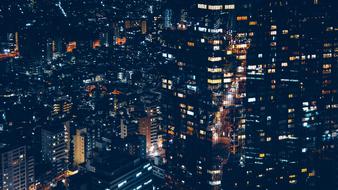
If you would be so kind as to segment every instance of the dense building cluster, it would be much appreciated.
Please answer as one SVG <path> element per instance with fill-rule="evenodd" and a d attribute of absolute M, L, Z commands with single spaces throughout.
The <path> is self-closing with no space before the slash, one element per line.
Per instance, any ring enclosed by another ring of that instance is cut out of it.
<path fill-rule="evenodd" d="M 161 189 L 212 190 L 301 190 L 338 189 L 338 64 L 337 60 L 338 38 L 337 6 L 334 0 L 103 0 L 30 0 L 6 1 L 0 2 L 0 190 L 119 190 Z"/>

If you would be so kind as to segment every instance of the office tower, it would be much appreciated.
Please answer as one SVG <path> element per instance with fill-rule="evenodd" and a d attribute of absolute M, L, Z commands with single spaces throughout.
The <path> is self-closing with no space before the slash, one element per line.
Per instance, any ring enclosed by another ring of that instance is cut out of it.
<path fill-rule="evenodd" d="M 150 163 L 144 160 L 126 155 L 120 152 L 114 151 L 105 155 L 100 155 L 100 159 L 94 161 L 93 166 L 95 172 L 91 173 L 92 184 L 94 188 L 100 190 L 111 189 L 119 189 L 123 190 L 138 189 L 152 189 L 152 167 Z"/>
<path fill-rule="evenodd" d="M 320 163 L 320 155 L 326 152 L 329 148 L 336 133 L 337 123 L 337 56 L 335 52 L 337 48 L 337 33 L 334 29 L 336 12 L 332 1 L 314 1 L 310 0 L 294 1 L 279 0 L 281 1 L 266 1 L 260 8 L 259 16 L 257 20 L 257 28 L 248 53 L 246 91 L 246 98 L 244 105 L 246 109 L 245 118 L 245 151 L 242 160 L 244 168 L 240 184 L 242 189 L 326 189 L 325 184 L 321 183 L 316 187 L 316 182 L 320 182 L 322 172 L 317 165 Z"/>
<path fill-rule="evenodd" d="M 149 151 L 151 147 L 151 131 L 150 126 L 151 128 L 151 123 L 150 118 L 149 118 L 146 116 L 142 118 L 140 118 L 139 122 L 139 126 L 138 128 L 139 134 L 143 135 L 145 137 L 146 141 L 147 152 L 149 152 Z"/>
<path fill-rule="evenodd" d="M 173 14 L 171 9 L 165 9 L 164 14 L 164 28 L 167 29 L 172 27 L 172 14 Z"/>
<path fill-rule="evenodd" d="M 73 134 L 73 146 L 74 150 L 73 151 L 73 161 L 74 165 L 78 166 L 81 164 L 83 164 L 92 158 L 92 154 L 93 144 L 91 137 L 90 139 L 90 134 L 87 132 L 89 132 L 87 128 L 83 128 L 79 129 L 76 129 L 76 132 L 74 136 Z"/>
<path fill-rule="evenodd" d="M 230 115 L 229 113 L 228 117 L 230 117 L 236 127 L 236 133 L 233 134 L 233 141 L 232 152 L 235 153 L 234 157 L 240 156 L 242 152 L 242 147 L 244 143 L 245 139 L 245 121 L 244 116 L 245 112 L 245 108 L 243 105 L 246 95 L 246 78 L 247 56 L 247 52 L 250 47 L 251 38 L 254 36 L 254 30 L 257 24 L 256 17 L 257 9 L 261 5 L 260 0 L 253 1 L 241 0 L 237 0 L 236 3 L 236 7 L 228 7 L 230 8 L 234 8 L 233 18 L 234 22 L 232 23 L 231 40 L 229 47 L 227 50 L 227 54 L 233 55 L 236 58 L 238 65 L 234 74 L 234 77 L 231 84 L 230 94 L 226 102 L 226 106 L 229 110 Z"/>
<path fill-rule="evenodd" d="M 67 134 L 66 127 L 64 126 L 60 123 L 61 124 L 56 124 L 43 128 L 41 132 L 42 144 L 42 160 L 52 165 L 54 170 L 54 177 L 61 174 L 68 169 L 68 154 L 69 152 L 67 138 Z"/>
<path fill-rule="evenodd" d="M 139 133 L 145 136 L 146 137 L 147 151 L 148 155 L 153 155 L 158 154 L 158 149 L 160 145 L 159 144 L 159 133 L 161 117 L 160 116 L 160 110 L 159 106 L 156 102 L 150 103 L 155 100 L 153 98 L 152 101 L 151 101 L 143 99 L 143 101 L 146 105 L 145 106 L 145 116 L 140 119 L 139 124 Z M 149 96 L 152 97 L 154 96 Z"/>
<path fill-rule="evenodd" d="M 53 60 L 54 48 L 54 41 L 51 40 L 53 39 L 47 39 L 46 46 L 46 56 L 45 56 L 47 61 L 50 62 L 51 62 L 52 58 Z"/>
<path fill-rule="evenodd" d="M 161 119 L 160 114 L 160 109 L 158 105 L 156 103 L 152 105 L 148 105 L 147 109 L 146 107 L 146 112 L 147 116 L 150 120 L 150 131 L 151 139 L 150 144 L 151 142 L 150 152 L 154 151 L 152 152 L 157 155 L 157 151 L 160 145 L 159 138 L 159 132 Z"/>
<path fill-rule="evenodd" d="M 168 182 L 176 188 L 193 189 L 220 189 L 223 172 L 223 166 L 226 162 L 230 153 L 237 125 L 232 119 L 235 101 L 238 85 L 236 72 L 241 64 L 228 50 L 232 42 L 231 29 L 233 21 L 233 15 L 236 5 L 230 1 L 202 1 L 198 3 L 188 2 L 176 2 L 174 11 L 174 20 L 178 20 L 176 29 L 163 31 L 164 38 L 163 55 L 166 65 L 163 70 L 162 86 L 163 90 L 162 103 L 163 127 L 166 132 L 165 148 L 168 173 Z"/>
<path fill-rule="evenodd" d="M 30 185 L 33 185 L 34 181 L 34 162 L 33 158 L 27 155 L 27 150 L 26 146 L 21 146 L 1 145 L 0 150 L 0 186 L 2 190 L 25 190 L 29 189 Z"/>
<path fill-rule="evenodd" d="M 85 149 L 86 148 L 85 139 L 86 138 L 85 136 L 86 130 L 84 129 L 82 130 L 78 129 L 77 128 L 76 133 L 73 137 L 74 150 L 73 151 L 73 164 L 75 165 L 79 165 L 85 163 L 86 158 L 85 153 L 86 152 Z"/>

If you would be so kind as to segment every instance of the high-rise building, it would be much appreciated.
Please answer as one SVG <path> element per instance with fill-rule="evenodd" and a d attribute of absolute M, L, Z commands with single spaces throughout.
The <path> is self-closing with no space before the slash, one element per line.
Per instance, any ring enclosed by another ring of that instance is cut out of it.
<path fill-rule="evenodd" d="M 66 127 L 61 124 L 60 125 L 56 124 L 42 129 L 41 134 L 42 142 L 41 140 L 42 146 L 42 159 L 46 162 L 52 164 L 53 167 L 55 171 L 54 172 L 55 176 L 56 176 L 63 173 L 63 172 L 67 170 L 68 166 L 68 161 L 69 153 Z"/>
<path fill-rule="evenodd" d="M 311 0 L 293 1 L 280 0 L 278 1 L 267 1 L 260 7 L 256 30 L 249 50 L 246 71 L 246 97 L 244 103 L 245 109 L 245 150 L 241 162 L 244 167 L 241 182 L 236 182 L 244 189 L 326 189 L 324 183 L 316 187 L 321 171 L 317 166 L 320 159 L 314 159 L 332 147 L 332 141 L 337 131 L 337 56 L 335 52 L 337 48 L 337 31 L 334 23 L 336 12 L 332 1 L 315 1 Z"/>
<path fill-rule="evenodd" d="M 33 158 L 28 156 L 26 146 L 10 146 L 6 145 L 0 148 L 0 186 L 2 190 L 25 190 L 29 189 L 30 185 L 33 185 L 34 181 L 34 162 Z"/>
<path fill-rule="evenodd" d="M 149 117 L 145 116 L 146 117 L 140 118 L 139 123 L 139 128 L 138 126 L 139 132 L 139 133 L 145 137 L 146 141 L 147 153 L 150 150 L 151 146 L 151 131 L 150 126 L 151 128 L 151 122 Z"/>
<path fill-rule="evenodd" d="M 89 134 L 87 128 L 82 128 L 80 129 L 76 129 L 76 133 L 73 137 L 73 149 L 74 147 L 73 154 L 73 163 L 78 166 L 78 165 L 83 164 L 89 160 L 91 157 L 92 159 L 92 150 L 93 146 L 92 143 L 93 143 L 91 138 L 90 137 L 90 132 Z"/>
<path fill-rule="evenodd" d="M 168 173 L 168 182 L 176 188 L 193 189 L 221 189 L 223 166 L 227 161 L 237 124 L 231 118 L 236 101 L 239 77 L 236 73 L 239 66 L 244 67 L 228 49 L 233 42 L 231 28 L 233 24 L 236 5 L 231 1 L 217 1 L 183 2 L 173 1 L 173 20 L 177 21 L 172 29 L 163 31 L 164 40 L 162 57 L 164 57 L 166 65 L 163 69 L 162 87 L 163 91 L 161 112 L 163 116 L 163 128 L 166 133 L 165 141 L 166 161 Z"/>
<path fill-rule="evenodd" d="M 171 9 L 166 9 L 164 12 L 164 28 L 165 28 L 167 29 L 172 27 L 172 14 L 173 14 Z"/>
<path fill-rule="evenodd" d="M 45 56 L 47 61 L 50 62 L 51 62 L 52 58 L 53 60 L 54 46 L 54 41 L 51 40 L 53 39 L 47 39 L 46 46 L 46 56 Z"/>
<path fill-rule="evenodd" d="M 146 137 L 147 151 L 148 154 L 153 154 L 158 151 L 157 150 L 159 146 L 159 138 L 158 133 L 159 135 L 160 121 L 160 115 L 159 106 L 156 104 L 152 105 L 146 105 L 145 112 L 146 112 L 145 117 L 141 118 L 139 122 L 139 133 L 145 136 Z"/>

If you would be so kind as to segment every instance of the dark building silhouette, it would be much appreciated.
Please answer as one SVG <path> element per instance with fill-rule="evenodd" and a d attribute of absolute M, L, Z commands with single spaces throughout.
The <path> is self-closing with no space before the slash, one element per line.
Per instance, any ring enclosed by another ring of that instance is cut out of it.
<path fill-rule="evenodd" d="M 241 181 L 237 182 L 241 187 L 240 189 L 320 189 L 326 185 L 320 182 L 321 169 L 316 166 L 318 162 L 317 157 L 332 148 L 332 142 L 337 126 L 337 60 L 335 51 L 337 43 L 337 36 L 334 30 L 334 7 L 332 1 L 265 1 L 258 11 L 257 26 L 248 54 L 246 77 L 246 98 L 244 102 L 245 112 L 245 149 L 242 157 L 243 171 Z"/>

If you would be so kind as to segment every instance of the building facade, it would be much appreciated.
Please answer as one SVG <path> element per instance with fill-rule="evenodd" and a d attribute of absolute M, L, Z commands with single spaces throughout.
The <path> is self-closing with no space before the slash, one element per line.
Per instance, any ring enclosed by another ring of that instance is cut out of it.
<path fill-rule="evenodd" d="M 26 146 L 19 146 L 15 147 L 5 147 L 0 149 L 1 153 L 0 154 L 0 174 L 1 174 L 0 178 L 0 182 L 1 182 L 0 186 L 2 190 L 26 190 L 35 182 L 34 173 L 34 162 L 33 158 L 27 155 L 27 150 Z"/>
<path fill-rule="evenodd" d="M 318 165 L 321 161 L 317 157 L 330 148 L 337 129 L 337 100 L 337 64 L 336 52 L 337 38 L 334 29 L 334 5 L 328 1 L 282 1 L 267 1 L 258 9 L 259 13 L 255 35 L 252 39 L 251 46 L 249 50 L 246 71 L 246 98 L 244 102 L 245 112 L 245 150 L 242 159 L 244 167 L 242 175 L 247 177 L 238 184 L 240 189 L 317 189 L 326 185 L 317 180 L 321 178 Z"/>
<path fill-rule="evenodd" d="M 187 189 L 221 189 L 223 167 L 229 156 L 237 121 L 232 120 L 237 96 L 237 69 L 241 64 L 229 49 L 233 43 L 231 30 L 234 19 L 235 3 L 231 1 L 202 1 L 176 2 L 169 3 L 166 13 L 171 12 L 170 22 L 176 23 L 172 27 L 163 31 L 163 49 L 164 64 L 162 82 L 163 93 L 162 98 L 163 128 L 166 133 L 164 145 L 166 153 L 166 164 L 168 173 L 167 182 L 173 187 Z M 164 23 L 169 24 L 167 16 Z"/>

